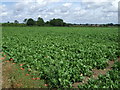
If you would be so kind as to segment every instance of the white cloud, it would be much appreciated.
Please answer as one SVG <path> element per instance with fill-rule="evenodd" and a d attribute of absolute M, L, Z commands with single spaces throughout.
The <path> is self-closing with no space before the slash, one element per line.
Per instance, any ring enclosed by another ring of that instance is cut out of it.
<path fill-rule="evenodd" d="M 7 12 L 3 12 L 0 16 L 7 16 L 9 14 Z"/>
<path fill-rule="evenodd" d="M 4 18 L 8 16 L 8 12 L 6 6 L 7 5 L 2 4 L 4 5 L 0 5 L 0 11 L 1 15 L 0 13 L 0 18 L 3 22 L 3 18 Z"/>
<path fill-rule="evenodd" d="M 22 1 L 14 4 L 10 6 L 7 6 L 7 4 L 4 4 L 0 5 L 0 10 L 2 10 L 0 17 L 2 17 L 5 23 L 5 21 L 14 21 L 16 19 L 21 22 L 26 18 L 34 18 L 36 21 L 37 17 L 41 17 L 45 19 L 45 20 L 49 20 L 53 18 L 61 18 L 65 20 L 66 22 L 79 23 L 105 23 L 110 22 L 117 23 L 117 13 L 118 5 L 117 5 L 119 0 L 69 0 L 65 2 L 65 0 L 24 0 L 24 2 Z M 37 2 L 34 2 L 35 1 Z"/>
<path fill-rule="evenodd" d="M 98 3 L 105 2 L 110 2 L 114 0 L 82 0 L 82 2 L 94 2 Z"/>
<path fill-rule="evenodd" d="M 64 3 L 63 6 L 68 7 L 69 7 L 73 4 L 71 3 Z"/>
<path fill-rule="evenodd" d="M 115 8 L 113 9 L 118 9 L 118 3 L 120 0 L 115 0 L 113 1 L 112 2 L 112 6 Z"/>
<path fill-rule="evenodd" d="M 5 11 L 7 10 L 6 5 L 2 4 L 4 5 L 0 5 L 0 11 L 4 12 Z"/>

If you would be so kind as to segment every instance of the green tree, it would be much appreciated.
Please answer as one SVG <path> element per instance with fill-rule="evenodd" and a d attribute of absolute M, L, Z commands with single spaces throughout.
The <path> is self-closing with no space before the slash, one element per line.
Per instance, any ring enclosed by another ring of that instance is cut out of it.
<path fill-rule="evenodd" d="M 13 22 L 16 24 L 20 23 L 16 20 Z"/>
<path fill-rule="evenodd" d="M 111 23 L 108 23 L 107 26 L 113 26 L 115 24 Z"/>
<path fill-rule="evenodd" d="M 28 19 L 26 24 L 29 26 L 31 26 L 35 25 L 35 21 L 31 18 L 29 19 Z"/>
<path fill-rule="evenodd" d="M 45 24 L 45 26 L 50 26 L 50 22 L 48 21 L 46 21 Z"/>
<path fill-rule="evenodd" d="M 38 26 L 43 26 L 44 24 L 44 20 L 42 18 L 38 17 L 38 18 L 37 22 L 36 22 Z"/>
<path fill-rule="evenodd" d="M 48 21 L 44 24 L 49 24 L 51 22 Z"/>
<path fill-rule="evenodd" d="M 23 22 L 26 23 L 27 23 L 27 19 L 24 19 Z"/>
<path fill-rule="evenodd" d="M 53 18 L 55 19 L 50 20 L 50 25 L 55 26 L 63 26 L 64 23 L 62 19 L 57 19 Z"/>

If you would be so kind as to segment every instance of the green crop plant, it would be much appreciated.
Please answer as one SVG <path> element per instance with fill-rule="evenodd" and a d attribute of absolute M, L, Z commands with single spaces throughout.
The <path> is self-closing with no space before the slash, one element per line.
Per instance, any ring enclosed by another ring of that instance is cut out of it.
<path fill-rule="evenodd" d="M 32 71 L 36 71 L 39 73 L 39 77 L 44 79 L 48 81 L 49 87 L 55 88 L 59 88 L 61 87 L 65 88 L 67 87 L 71 87 L 73 83 L 82 81 L 85 75 L 86 76 L 91 76 L 92 74 L 91 70 L 94 68 L 103 69 L 109 64 L 106 63 L 110 60 L 116 60 L 119 55 L 117 39 L 118 35 L 118 29 L 114 27 L 84 27 L 3 27 L 3 32 L 2 41 L 3 39 L 2 46 L 3 52 L 5 52 L 9 57 L 14 59 L 13 63 L 14 62 L 20 64 L 24 64 L 23 67 L 25 69 L 29 69 Z"/>

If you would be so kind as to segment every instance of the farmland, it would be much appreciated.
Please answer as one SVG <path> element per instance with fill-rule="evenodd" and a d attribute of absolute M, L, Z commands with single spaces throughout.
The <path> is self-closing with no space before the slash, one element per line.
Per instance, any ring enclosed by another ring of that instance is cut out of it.
<path fill-rule="evenodd" d="M 120 55 L 118 44 L 118 28 L 114 27 L 3 27 L 2 46 L 3 51 L 8 57 L 8 59 L 13 59 L 13 62 L 19 64 L 23 64 L 22 67 L 26 70 L 35 71 L 38 73 L 33 75 L 36 77 L 39 77 L 47 81 L 48 84 L 50 88 L 58 88 L 62 87 L 65 88 L 72 87 L 72 84 L 76 82 L 81 82 L 84 78 L 86 76 L 90 76 L 93 74 L 92 69 L 96 68 L 99 69 L 105 69 L 108 65 L 108 61 L 113 60 L 117 63 L 117 59 Z M 113 72 L 113 71 L 110 71 L 118 77 L 118 80 L 120 79 L 119 75 L 120 73 L 118 72 L 114 73 Z M 112 86 L 112 88 L 116 88 L 120 87 L 116 84 L 116 85 Z M 118 69 L 119 71 L 118 66 L 114 66 L 114 71 Z M 78 85 L 80 86 L 78 87 L 86 87 L 89 85 L 83 86 Z M 109 80 L 112 81 L 112 79 Z M 116 81 L 118 83 L 119 81 Z M 103 87 L 102 84 L 101 87 Z"/>

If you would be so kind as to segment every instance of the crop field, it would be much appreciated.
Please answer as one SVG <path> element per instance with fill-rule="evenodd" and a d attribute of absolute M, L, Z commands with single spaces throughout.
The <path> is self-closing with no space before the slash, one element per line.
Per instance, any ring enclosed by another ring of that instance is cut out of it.
<path fill-rule="evenodd" d="M 108 66 L 108 62 L 112 60 L 115 62 L 115 63 L 112 70 L 110 71 L 105 75 L 101 75 L 96 79 L 90 79 L 87 84 L 82 85 L 78 85 L 78 88 L 89 88 L 93 87 L 98 88 L 98 87 L 105 88 L 120 88 L 120 74 L 119 70 L 120 70 L 119 66 L 120 64 L 117 60 L 120 55 L 118 44 L 118 28 L 116 27 L 3 27 L 2 36 L 2 49 L 4 53 L 8 56 L 8 59 L 13 59 L 12 63 L 13 62 L 18 64 L 22 64 L 22 68 L 30 71 L 25 71 L 28 73 L 35 71 L 37 73 L 34 73 L 34 77 L 38 77 L 42 79 L 47 80 L 46 81 L 50 88 L 72 88 L 72 85 L 77 82 L 82 82 L 86 76 L 90 77 L 93 73 L 92 70 L 96 68 L 97 69 L 104 69 Z M 104 82 L 101 85 L 100 82 Z M 110 83 L 105 83 L 108 82 Z"/>

